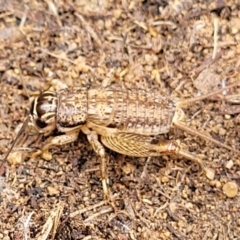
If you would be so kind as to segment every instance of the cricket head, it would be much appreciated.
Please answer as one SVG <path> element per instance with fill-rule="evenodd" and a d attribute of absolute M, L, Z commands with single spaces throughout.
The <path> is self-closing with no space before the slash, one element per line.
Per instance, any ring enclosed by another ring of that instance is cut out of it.
<path fill-rule="evenodd" d="M 6 161 L 8 157 L 16 143 L 24 132 L 28 131 L 29 134 L 37 134 L 42 133 L 40 134 L 48 135 L 52 133 L 56 128 L 56 121 L 57 101 L 57 97 L 55 92 L 51 91 L 43 91 L 40 95 L 36 97 L 32 103 L 29 116 L 28 117 L 24 122 L 16 137 L 0 165 L 0 169 L 2 165 L 5 161 Z"/>
<path fill-rule="evenodd" d="M 32 103 L 30 111 L 29 119 L 28 124 L 30 134 L 34 134 L 41 133 L 45 135 L 49 135 L 50 133 L 56 129 L 56 121 L 57 103 L 57 99 L 56 92 L 50 91 L 43 91 L 40 95 L 36 97 Z"/>

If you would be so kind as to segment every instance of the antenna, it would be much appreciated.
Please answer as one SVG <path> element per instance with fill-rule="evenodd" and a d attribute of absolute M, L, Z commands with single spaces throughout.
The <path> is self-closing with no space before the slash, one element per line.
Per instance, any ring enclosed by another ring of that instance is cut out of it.
<path fill-rule="evenodd" d="M 25 129 L 29 121 L 29 117 L 27 117 L 27 118 L 24 122 L 16 137 L 7 153 L 4 158 L 5 159 L 1 160 L 2 162 L 0 166 L 0 170 L 2 167 L 2 166 L 6 161 L 13 148 L 18 140 L 20 136 L 21 136 Z"/>

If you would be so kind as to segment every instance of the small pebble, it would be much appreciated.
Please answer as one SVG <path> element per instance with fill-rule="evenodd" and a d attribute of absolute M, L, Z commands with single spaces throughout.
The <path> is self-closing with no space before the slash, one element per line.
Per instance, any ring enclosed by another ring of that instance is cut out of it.
<path fill-rule="evenodd" d="M 48 185 L 47 189 L 50 196 L 57 195 L 59 195 L 60 191 L 57 189 L 53 187 L 49 186 Z"/>
<path fill-rule="evenodd" d="M 236 183 L 232 181 L 225 183 L 223 187 L 223 192 L 227 197 L 232 198 L 236 196 L 238 192 L 238 187 Z"/>
<path fill-rule="evenodd" d="M 225 167 L 228 169 L 231 169 L 233 167 L 234 163 L 232 160 L 230 160 L 225 163 Z"/>

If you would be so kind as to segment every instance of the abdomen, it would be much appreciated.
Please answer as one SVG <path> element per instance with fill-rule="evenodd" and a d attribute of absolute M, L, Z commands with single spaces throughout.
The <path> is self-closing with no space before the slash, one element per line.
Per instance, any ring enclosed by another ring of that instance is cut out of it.
<path fill-rule="evenodd" d="M 175 104 L 173 100 L 162 96 L 156 92 L 137 89 L 125 89 L 118 86 L 109 86 L 111 87 L 96 89 L 88 89 L 88 95 L 87 120 L 99 125 L 115 128 L 125 132 L 147 135 L 156 135 L 166 133 L 169 131 L 175 111 Z"/>

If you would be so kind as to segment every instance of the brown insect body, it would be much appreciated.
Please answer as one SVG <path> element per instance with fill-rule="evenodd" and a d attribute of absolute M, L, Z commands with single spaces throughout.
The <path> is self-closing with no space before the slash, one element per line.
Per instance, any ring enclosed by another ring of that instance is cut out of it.
<path fill-rule="evenodd" d="M 146 90 L 132 89 L 124 89 L 118 86 L 112 86 L 105 88 L 93 89 L 71 88 L 60 90 L 57 94 L 58 98 L 57 117 L 57 122 L 59 129 L 75 127 L 90 122 L 100 126 L 117 129 L 122 132 L 133 133 L 143 135 L 157 135 L 169 132 L 175 112 L 175 102 L 169 98 L 163 97 L 158 92 L 147 92 Z"/>
<path fill-rule="evenodd" d="M 156 135 L 167 133 L 173 125 L 191 134 L 213 142 L 217 145 L 239 153 L 238 151 L 204 134 L 190 128 L 181 123 L 180 121 L 184 115 L 179 105 L 204 99 L 204 97 L 200 97 L 176 102 L 170 98 L 162 96 L 156 91 L 151 92 L 141 89 L 127 89 L 118 85 L 112 85 L 104 88 L 80 88 L 76 87 L 68 88 L 67 86 L 57 91 L 44 91 L 33 101 L 30 114 L 28 119 L 25 123 L 23 129 L 28 122 L 30 132 L 35 133 L 41 133 L 45 135 L 49 135 L 56 129 L 65 134 L 51 138 L 46 145 L 32 156 L 42 155 L 46 159 L 51 159 L 51 155 L 47 150 L 53 145 L 62 145 L 77 140 L 80 131 L 86 134 L 88 139 L 94 150 L 101 158 L 100 171 L 104 193 L 106 198 L 108 195 L 106 176 L 106 156 L 103 144 L 114 151 L 127 155 L 141 157 L 159 156 L 163 154 L 176 154 L 199 163 L 211 179 L 214 175 L 213 170 L 205 167 L 201 159 L 181 148 L 180 140 L 159 140 Z M 5 158 L 7 158 L 17 139 L 13 143 Z M 207 96 L 211 96 L 217 93 L 212 93 Z M 23 130 L 21 128 L 18 138 Z M 100 142 L 98 136 L 102 137 Z"/>

